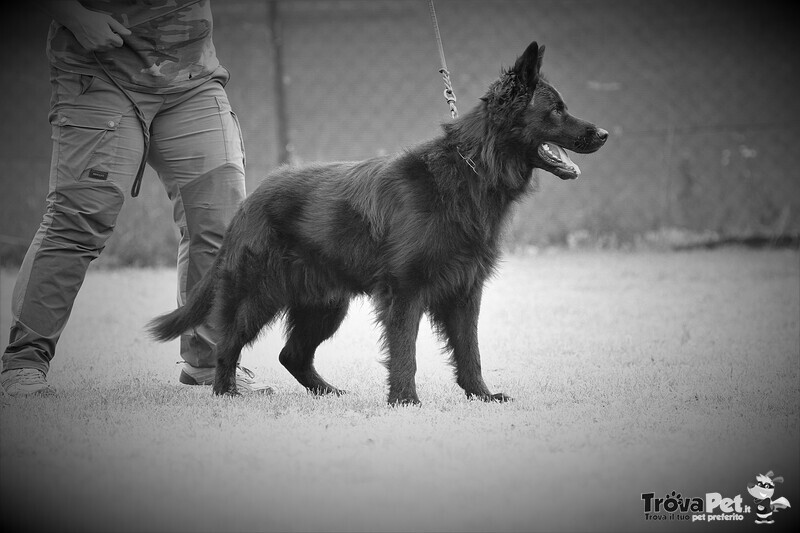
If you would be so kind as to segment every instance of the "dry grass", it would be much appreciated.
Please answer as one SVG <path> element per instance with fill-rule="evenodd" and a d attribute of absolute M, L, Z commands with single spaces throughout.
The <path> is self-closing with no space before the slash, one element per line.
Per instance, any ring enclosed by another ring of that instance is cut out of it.
<path fill-rule="evenodd" d="M 505 405 L 467 401 L 453 382 L 438 342 L 425 324 L 420 333 L 418 384 L 422 407 L 392 409 L 385 406 L 385 375 L 368 301 L 359 301 L 336 337 L 318 350 L 318 369 L 334 384 L 352 392 L 343 398 L 310 398 L 279 365 L 280 330 L 268 331 L 242 361 L 274 384 L 277 393 L 269 398 L 213 399 L 208 388 L 180 386 L 177 381 L 177 343 L 154 344 L 142 335 L 143 323 L 174 305 L 174 270 L 91 270 L 51 368 L 50 381 L 61 391 L 57 398 L 4 399 L 0 413 L 0 468 L 4 530 L 12 522 L 59 531 L 400 531 L 665 530 L 643 521 L 640 492 L 663 491 L 742 493 L 753 475 L 771 469 L 787 477 L 780 496 L 798 496 L 798 363 L 800 359 L 800 267 L 798 252 L 724 251 L 689 253 L 560 253 L 508 258 L 486 292 L 480 330 L 485 378 L 493 390 L 506 392 L 517 400 Z M 12 271 L 0 278 L 2 331 L 8 331 Z"/>

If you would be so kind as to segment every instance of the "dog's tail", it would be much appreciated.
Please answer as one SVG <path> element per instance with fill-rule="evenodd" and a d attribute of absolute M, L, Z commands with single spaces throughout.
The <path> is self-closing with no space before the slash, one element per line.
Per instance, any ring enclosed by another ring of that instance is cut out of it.
<path fill-rule="evenodd" d="M 185 305 L 171 312 L 155 318 L 148 323 L 146 328 L 151 337 L 159 341 L 166 341 L 174 339 L 190 329 L 200 325 L 204 322 L 211 310 L 216 292 L 218 260 L 216 260 L 198 283 L 192 289 Z"/>

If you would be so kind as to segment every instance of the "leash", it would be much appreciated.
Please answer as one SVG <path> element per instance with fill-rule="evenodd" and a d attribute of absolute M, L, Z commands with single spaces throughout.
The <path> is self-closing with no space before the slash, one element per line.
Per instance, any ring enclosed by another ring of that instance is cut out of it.
<path fill-rule="evenodd" d="M 142 130 L 144 143 L 142 158 L 131 189 L 131 194 L 134 198 L 139 194 L 149 152 L 150 142 L 150 134 L 146 120 L 137 103 L 130 93 L 112 76 L 104 64 L 101 62 L 96 53 L 92 52 L 95 60 L 109 79 L 126 97 L 131 103 L 138 119 Z"/>
<path fill-rule="evenodd" d="M 439 71 L 442 75 L 445 87 L 443 94 L 450 108 L 450 112 L 452 119 L 458 118 L 458 111 L 456 105 L 456 97 L 453 90 L 446 63 L 446 60 L 433 0 L 428 0 L 429 9 L 438 46 L 441 66 Z M 469 157 L 462 154 L 459 147 L 456 145 L 456 150 L 459 155 L 477 176 L 481 177 L 477 170 L 475 162 Z"/>
<path fill-rule="evenodd" d="M 449 106 L 452 119 L 458 118 L 458 112 L 456 106 L 456 97 L 454 93 L 450 79 L 449 72 L 447 68 L 444 50 L 434 6 L 433 0 L 428 0 L 429 9 L 439 50 L 441 67 L 439 71 L 442 75 L 445 88 L 443 94 Z"/>

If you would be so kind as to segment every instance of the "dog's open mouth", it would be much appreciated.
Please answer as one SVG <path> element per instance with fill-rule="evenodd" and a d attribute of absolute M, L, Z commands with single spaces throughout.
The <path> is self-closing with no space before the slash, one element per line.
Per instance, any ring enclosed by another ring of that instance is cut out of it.
<path fill-rule="evenodd" d="M 541 143 L 538 149 L 538 154 L 542 160 L 553 167 L 547 170 L 562 179 L 576 179 L 581 173 L 580 168 L 572 161 L 563 148 L 551 142 Z"/>

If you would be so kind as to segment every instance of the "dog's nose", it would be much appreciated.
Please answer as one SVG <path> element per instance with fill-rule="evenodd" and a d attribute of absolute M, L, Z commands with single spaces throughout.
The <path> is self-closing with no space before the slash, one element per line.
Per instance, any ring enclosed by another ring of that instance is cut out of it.
<path fill-rule="evenodd" d="M 599 127 L 596 133 L 597 138 L 601 141 L 604 142 L 607 140 L 609 133 L 605 130 Z"/>

